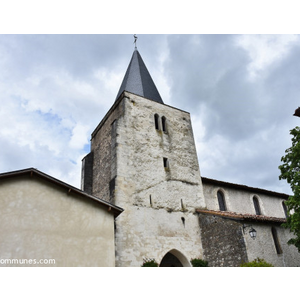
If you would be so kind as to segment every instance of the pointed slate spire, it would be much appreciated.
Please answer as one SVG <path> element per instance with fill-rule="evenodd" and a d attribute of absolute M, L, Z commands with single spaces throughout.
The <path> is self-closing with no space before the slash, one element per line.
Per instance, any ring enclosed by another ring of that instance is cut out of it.
<path fill-rule="evenodd" d="M 117 100 L 124 90 L 132 93 L 149 99 L 163 104 L 161 97 L 142 59 L 142 58 L 137 49 L 135 49 L 125 75 L 122 83 L 116 98 Z"/>

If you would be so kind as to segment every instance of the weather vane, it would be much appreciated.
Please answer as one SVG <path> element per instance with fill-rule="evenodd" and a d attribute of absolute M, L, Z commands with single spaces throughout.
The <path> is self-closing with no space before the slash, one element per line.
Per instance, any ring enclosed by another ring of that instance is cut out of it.
<path fill-rule="evenodd" d="M 136 43 L 138 38 L 135 33 L 133 37 L 134 37 L 135 50 L 136 49 L 137 49 Z"/>

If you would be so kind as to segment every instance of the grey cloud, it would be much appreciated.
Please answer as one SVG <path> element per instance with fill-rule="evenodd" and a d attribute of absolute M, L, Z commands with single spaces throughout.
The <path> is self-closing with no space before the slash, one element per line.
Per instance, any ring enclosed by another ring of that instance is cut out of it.
<path fill-rule="evenodd" d="M 56 69 L 54 70 L 62 69 L 67 71 L 75 77 L 85 78 L 96 69 L 100 67 L 116 68 L 122 61 L 125 62 L 121 45 L 127 44 L 131 37 L 127 35 L 1 35 L 0 39 L 2 46 L 2 51 L 5 51 L 7 62 L 13 75 L 26 76 L 33 73 L 40 68 Z M 127 51 L 130 56 L 130 47 Z"/>
<path fill-rule="evenodd" d="M 202 169 L 202 175 L 209 176 L 219 179 L 257 186 L 264 186 L 275 190 L 282 187 L 282 183 L 278 181 L 280 158 L 284 153 L 288 140 L 288 127 L 292 128 L 296 121 L 292 119 L 292 113 L 297 106 L 293 98 L 299 97 L 299 86 L 297 80 L 300 74 L 299 63 L 296 56 L 299 52 L 298 46 L 294 47 L 286 57 L 277 61 L 271 66 L 261 71 L 256 79 L 250 80 L 247 68 L 251 61 L 247 52 L 236 44 L 235 40 L 238 36 L 222 35 L 192 36 L 169 36 L 170 57 L 165 66 L 169 81 L 172 85 L 172 96 L 175 106 L 188 110 L 193 114 L 200 115 L 201 110 L 206 111 L 201 116 L 206 132 L 203 143 L 217 147 L 215 143 L 209 143 L 217 134 L 228 141 L 226 145 L 220 144 L 220 155 L 224 156 L 217 158 L 223 163 L 213 165 Z M 201 168 L 201 158 L 211 155 L 198 149 Z M 248 151 L 253 153 L 249 156 L 243 155 Z"/>
<path fill-rule="evenodd" d="M 209 139 L 212 133 L 224 135 L 233 140 L 237 138 L 242 139 L 251 133 L 251 129 L 254 125 L 251 117 L 255 112 L 255 92 L 256 86 L 248 81 L 246 68 L 249 58 L 247 54 L 235 45 L 234 40 L 235 36 L 203 35 L 205 36 L 185 36 L 173 39 L 170 38 L 170 46 L 171 52 L 170 59 L 167 65 L 169 77 L 171 77 L 172 87 L 172 97 L 175 98 L 174 103 L 190 111 L 200 110 L 204 105 L 209 113 L 205 118 L 205 122 Z"/>
<path fill-rule="evenodd" d="M 300 70 L 300 64 L 298 59 L 299 47 L 296 43 L 285 56 L 259 72 L 256 80 L 250 80 L 247 68 L 252 61 L 247 51 L 236 44 L 237 35 L 138 35 L 138 48 L 160 92 L 167 89 L 158 85 L 155 77 L 159 73 L 164 76 L 166 85 L 170 90 L 170 101 L 165 103 L 190 112 L 201 123 L 206 135 L 194 128 L 195 136 L 205 147 L 198 150 L 201 171 L 203 176 L 276 190 L 289 190 L 287 186 L 278 180 L 278 166 L 285 149 L 289 147 L 290 141 L 289 130 L 300 122 L 291 114 L 299 106 L 298 101 L 300 94 L 298 81 Z M 79 123 L 89 126 L 91 132 L 100 121 L 113 102 L 121 82 L 115 82 L 115 91 L 106 87 L 102 79 L 95 76 L 95 71 L 100 70 L 124 75 L 134 48 L 132 35 L 0 35 L 0 83 L 2 110 L 7 110 L 8 101 L 15 99 L 22 99 L 22 109 L 8 119 L 21 127 L 19 116 L 26 112 L 33 125 L 41 133 L 39 124 L 43 124 L 43 133 L 48 127 L 49 131 L 48 136 L 56 139 L 58 149 L 64 142 L 66 151 L 58 156 L 43 145 L 43 141 L 36 144 L 36 149 L 18 147 L 12 140 L 8 141 L 2 137 L 1 144 L 7 147 L 0 152 L 1 171 L 33 166 L 46 172 L 55 166 L 56 173 L 77 182 L 80 176 L 80 164 L 77 159 L 84 156 L 86 145 L 82 145 L 82 149 L 67 149 L 72 128 Z M 42 119 L 36 117 L 40 109 Z M 223 142 L 217 143 L 221 137 Z M 57 122 L 55 126 L 50 122 Z M 76 165 L 70 161 L 77 161 Z"/>

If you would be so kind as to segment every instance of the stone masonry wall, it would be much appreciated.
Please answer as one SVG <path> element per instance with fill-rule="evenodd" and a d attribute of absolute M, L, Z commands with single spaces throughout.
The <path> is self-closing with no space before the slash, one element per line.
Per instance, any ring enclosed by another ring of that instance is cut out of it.
<path fill-rule="evenodd" d="M 113 202 L 113 192 L 115 184 L 116 168 L 116 155 L 115 151 L 116 143 L 116 126 L 118 119 L 124 112 L 123 102 L 119 100 L 112 107 L 93 133 L 91 141 L 91 150 L 94 154 L 93 161 L 93 175 L 92 194 L 104 200 Z"/>
<path fill-rule="evenodd" d="M 92 194 L 93 173 L 93 152 L 91 152 L 83 158 L 82 163 L 81 182 L 81 189 L 87 193 Z"/>
<path fill-rule="evenodd" d="M 202 242 L 204 259 L 208 261 L 210 267 L 236 267 L 244 262 L 248 262 L 247 252 L 242 230 L 240 223 L 233 220 L 227 219 L 221 217 L 202 214 L 200 212 L 199 216 L 199 220 L 201 231 Z"/>
<path fill-rule="evenodd" d="M 144 258 L 155 258 L 159 264 L 161 260 L 169 251 L 178 250 L 188 261 L 192 258 L 202 258 L 202 246 L 198 218 L 195 214 L 195 207 L 205 207 L 202 189 L 200 173 L 190 117 L 187 112 L 125 92 L 124 105 L 124 114 L 119 117 L 116 126 L 116 148 L 117 174 L 115 182 L 115 204 L 124 208 L 124 212 L 116 219 L 116 266 L 140 266 Z M 159 116 L 159 130 L 155 125 L 155 113 Z M 166 130 L 162 131 L 162 120 L 164 116 L 166 121 Z M 164 166 L 164 159 L 168 160 L 168 164 Z"/>
<path fill-rule="evenodd" d="M 151 198 L 153 203 L 158 207 L 174 211 L 188 210 L 194 212 L 196 207 L 205 207 L 200 172 L 191 123 L 190 116 L 187 112 L 140 97 L 128 93 L 128 97 L 124 101 L 124 114 L 118 119 L 117 126 L 116 150 L 117 154 L 116 204 L 122 207 L 127 204 L 143 206 L 147 205 Z M 155 113 L 159 115 L 161 121 L 162 117 L 166 117 L 166 132 L 155 129 L 154 118 Z M 168 166 L 164 168 L 164 158 L 168 159 Z"/>
<path fill-rule="evenodd" d="M 125 91 L 100 123 L 92 135 L 91 150 L 94 154 L 93 165 L 93 195 L 97 196 L 104 200 L 111 201 L 125 210 L 116 220 L 116 266 L 141 266 L 144 258 L 155 258 L 159 263 L 168 252 L 179 253 L 180 258 L 188 261 L 193 258 L 202 258 L 202 247 L 198 217 L 195 213 L 195 207 L 205 207 L 200 173 L 190 117 L 187 112 L 134 95 Z M 154 114 L 159 114 L 160 129 L 155 128 Z M 166 121 L 166 131 L 162 130 L 162 116 Z M 167 165 L 163 165 L 166 158 L 168 160 Z"/>
<path fill-rule="evenodd" d="M 238 228 L 242 226 L 237 222 L 211 216 L 200 216 L 200 221 L 202 228 L 202 236 L 203 240 L 204 254 L 207 259 L 212 261 L 214 265 L 221 265 L 223 258 L 228 259 L 226 252 L 230 247 L 242 250 L 236 257 L 242 257 L 241 253 L 246 249 L 249 261 L 252 261 L 258 257 L 265 260 L 277 267 L 294 266 L 300 266 L 300 254 L 294 246 L 287 245 L 288 240 L 293 237 L 288 229 L 281 228 L 280 223 L 262 222 L 250 222 L 246 225 L 252 225 L 257 233 L 255 241 L 250 237 L 248 231 L 243 235 L 245 246 L 239 243 L 240 233 Z M 262 215 L 271 217 L 284 218 L 285 215 L 282 204 L 284 197 L 279 194 L 278 196 L 260 192 L 250 191 L 243 189 L 231 188 L 227 185 L 217 184 L 208 184 L 204 182 L 203 189 L 208 209 L 219 211 L 217 193 L 220 189 L 224 194 L 227 210 L 233 212 L 256 215 L 253 200 L 254 195 L 258 199 Z M 272 233 L 272 227 L 276 228 L 280 245 L 282 249 L 282 253 L 277 254 Z M 233 240 L 234 231 L 230 230 L 236 228 L 237 236 L 237 241 Z M 226 233 L 225 241 L 222 237 L 222 232 Z M 228 249 L 223 247 L 228 243 Z M 224 261 L 224 266 L 230 262 Z M 227 234 L 228 229 L 231 234 Z"/>
<path fill-rule="evenodd" d="M 263 259 L 276 267 L 300 267 L 300 254 L 297 249 L 294 245 L 288 245 L 287 242 L 292 236 L 288 229 L 283 228 L 280 224 L 273 223 L 252 223 L 253 227 L 257 231 L 257 235 L 255 240 L 251 239 L 248 233 L 245 235 L 245 239 L 249 261 L 251 261 L 258 257 Z M 272 234 L 272 227 L 276 229 L 278 238 L 278 242 L 280 247 L 282 251 L 281 253 L 277 253 L 274 240 Z"/>

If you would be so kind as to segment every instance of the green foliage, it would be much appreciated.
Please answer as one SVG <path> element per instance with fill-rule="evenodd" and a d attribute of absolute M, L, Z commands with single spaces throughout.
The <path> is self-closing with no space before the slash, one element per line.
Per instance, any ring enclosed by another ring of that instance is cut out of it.
<path fill-rule="evenodd" d="M 300 253 L 300 128 L 296 127 L 290 131 L 292 137 L 292 146 L 285 151 L 286 155 L 281 158 L 283 164 L 279 166 L 281 173 L 278 179 L 285 179 L 290 184 L 292 191 L 294 195 L 289 197 L 288 201 L 285 202 L 288 210 L 289 211 L 293 210 L 293 213 L 288 215 L 287 222 L 283 226 L 290 229 L 290 231 L 294 233 L 295 237 L 289 240 L 287 244 L 292 244 L 296 246 Z"/>
<path fill-rule="evenodd" d="M 255 260 L 250 262 L 241 264 L 240 267 L 273 267 L 273 265 L 266 262 L 264 259 L 256 258 Z"/>
<path fill-rule="evenodd" d="M 192 259 L 191 262 L 192 266 L 195 267 L 208 267 L 208 261 L 207 261 L 200 259 Z"/>
<path fill-rule="evenodd" d="M 158 267 L 158 263 L 154 260 L 156 259 L 143 259 L 143 263 L 142 267 Z"/>

